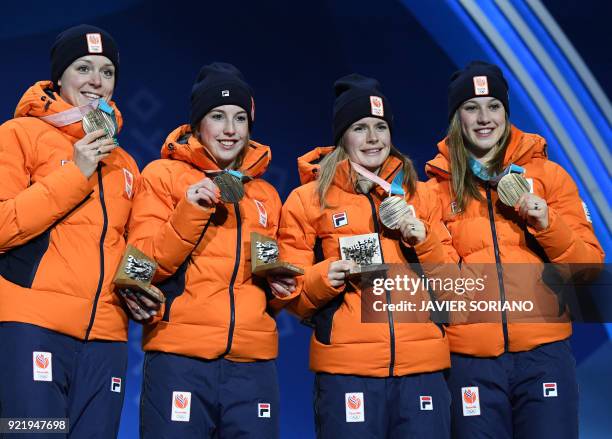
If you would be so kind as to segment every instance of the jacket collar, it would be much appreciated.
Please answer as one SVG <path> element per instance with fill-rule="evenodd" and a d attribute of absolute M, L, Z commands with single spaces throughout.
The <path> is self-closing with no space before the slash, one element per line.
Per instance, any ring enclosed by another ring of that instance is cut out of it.
<path fill-rule="evenodd" d="M 298 158 L 298 169 L 301 183 L 304 184 L 316 180 L 320 171 L 320 162 L 325 156 L 333 151 L 335 147 L 317 147 L 302 156 Z M 356 177 L 348 159 L 339 163 L 336 169 L 332 184 L 347 192 L 356 193 L 354 181 Z M 382 166 L 378 175 L 390 183 L 402 167 L 402 163 L 400 159 L 390 155 Z M 386 192 L 377 185 L 375 190 L 379 195 L 384 196 Z"/>
<path fill-rule="evenodd" d="M 513 125 L 511 127 L 510 142 L 506 150 L 503 165 L 504 168 L 512 163 L 521 166 L 523 166 L 535 158 L 547 158 L 546 143 L 542 137 L 524 132 Z M 426 174 L 431 177 L 436 176 L 445 179 L 450 179 L 451 170 L 450 167 L 450 154 L 447 143 L 447 137 L 438 143 L 438 153 L 434 158 L 426 163 Z"/>
<path fill-rule="evenodd" d="M 182 125 L 171 132 L 167 137 L 161 150 L 161 157 L 170 159 L 179 160 L 190 164 L 203 171 L 219 171 L 221 170 L 213 157 L 192 133 L 189 125 Z M 270 147 L 251 140 L 246 147 L 248 149 L 242 165 L 239 171 L 248 176 L 254 178 L 258 177 L 264 174 L 270 164 L 271 158 L 271 152 Z"/>
<path fill-rule="evenodd" d="M 59 94 L 53 91 L 53 83 L 50 81 L 39 81 L 30 87 L 24 94 L 17 105 L 14 115 L 15 118 L 24 117 L 32 117 L 39 118 L 57 114 L 75 107 L 63 100 Z M 85 136 L 81 121 L 68 125 L 56 128 L 72 138 L 79 139 Z M 113 101 L 108 103 L 114 109 L 118 132 L 122 127 L 122 116 L 120 112 Z"/>

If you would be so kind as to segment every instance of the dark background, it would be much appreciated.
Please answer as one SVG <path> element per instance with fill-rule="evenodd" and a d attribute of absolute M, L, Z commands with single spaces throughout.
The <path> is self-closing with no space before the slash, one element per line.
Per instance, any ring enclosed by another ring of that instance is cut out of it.
<path fill-rule="evenodd" d="M 457 67 L 400 1 L 330 0 L 303 2 L 277 1 L 208 1 L 204 2 L 123 0 L 92 3 L 72 2 L 50 3 L 41 1 L 4 3 L 0 35 L 0 51 L 2 58 L 0 74 L 0 122 L 10 118 L 22 93 L 36 81 L 49 78 L 49 49 L 57 33 L 67 27 L 82 23 L 98 25 L 111 33 L 120 47 L 121 69 L 114 98 L 124 117 L 125 125 L 119 136 L 120 144 L 134 156 L 141 167 L 159 156 L 159 150 L 167 133 L 188 120 L 190 88 L 201 65 L 216 61 L 227 61 L 239 67 L 255 91 L 256 113 L 252 138 L 273 147 L 273 163 L 266 177 L 276 186 L 283 200 L 298 183 L 295 159 L 313 147 L 331 143 L 332 83 L 338 77 L 355 71 L 379 79 L 395 113 L 394 143 L 412 157 L 423 179 L 423 164 L 435 154 L 435 145 L 444 135 L 446 127 L 446 88 L 450 75 Z M 279 366 L 282 402 L 282 438 L 313 438 L 311 399 L 312 375 L 307 371 L 309 331 L 292 318 L 282 313 L 278 322 L 281 338 Z M 606 92 L 610 95 L 610 1 L 550 1 L 543 2 L 558 22 Z M 121 438 L 137 437 L 138 396 L 141 376 L 140 327 L 131 327 L 130 362 Z M 606 329 L 599 325 L 580 326 L 573 342 L 579 365 L 584 364 L 586 376 L 598 371 L 603 360 L 592 360 L 593 353 L 608 341 Z M 609 403 L 590 404 L 586 403 L 589 412 L 604 410 Z M 430 0 L 431 8 L 442 7 L 442 0 Z"/>

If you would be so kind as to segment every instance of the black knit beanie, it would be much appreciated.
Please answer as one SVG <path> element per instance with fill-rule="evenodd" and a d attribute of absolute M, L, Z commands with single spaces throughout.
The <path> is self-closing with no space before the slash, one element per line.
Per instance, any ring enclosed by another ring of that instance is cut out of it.
<path fill-rule="evenodd" d="M 115 85 L 117 80 L 119 68 L 119 53 L 115 42 L 109 33 L 97 27 L 90 25 L 83 24 L 68 29 L 62 32 L 57 36 L 50 53 L 51 63 L 51 80 L 57 87 L 57 83 L 68 66 L 77 59 L 83 56 L 90 55 L 102 55 L 107 57 L 113 64 L 115 68 Z"/>
<path fill-rule="evenodd" d="M 460 105 L 467 100 L 476 97 L 494 97 L 501 101 L 505 108 L 505 112 L 509 114 L 508 86 L 507 82 L 501 70 L 498 66 L 482 61 L 471 61 L 464 69 L 456 71 L 451 77 L 448 92 L 448 118 L 451 120 L 455 112 Z"/>
<path fill-rule="evenodd" d="M 353 73 L 338 79 L 334 84 L 335 98 L 333 114 L 333 135 L 334 145 L 337 145 L 340 139 L 348 127 L 356 121 L 366 117 L 376 117 L 385 120 L 391 131 L 393 126 L 393 116 L 391 107 L 386 97 L 382 94 L 379 82 L 375 79 L 366 77 L 359 74 Z"/>
<path fill-rule="evenodd" d="M 236 105 L 242 108 L 246 111 L 250 129 L 254 120 L 254 103 L 252 90 L 245 80 L 241 72 L 232 64 L 219 62 L 216 62 L 202 67 L 192 88 L 191 99 L 191 107 L 190 120 L 191 126 L 196 126 L 207 113 L 216 107 L 224 105 Z"/>

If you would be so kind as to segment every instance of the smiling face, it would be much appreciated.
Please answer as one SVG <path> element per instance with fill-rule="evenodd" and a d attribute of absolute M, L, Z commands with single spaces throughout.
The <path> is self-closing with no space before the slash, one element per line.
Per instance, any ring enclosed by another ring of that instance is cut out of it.
<path fill-rule="evenodd" d="M 466 141 L 466 146 L 476 159 L 485 159 L 494 155 L 496 149 L 503 134 L 506 127 L 506 114 L 504 106 L 498 99 L 490 97 L 479 97 L 470 99 L 462 104 L 459 109 L 459 114 L 463 136 Z"/>
<path fill-rule="evenodd" d="M 215 108 L 206 114 L 199 124 L 199 136 L 200 141 L 207 149 L 215 159 L 220 168 L 224 169 L 231 165 L 236 159 L 245 146 L 248 139 L 249 129 L 247 113 L 244 109 L 236 105 L 224 105 Z"/>
<path fill-rule="evenodd" d="M 343 145 L 351 161 L 361 165 L 373 172 L 380 168 L 381 166 L 389 156 L 391 144 L 391 134 L 387 122 L 378 118 L 371 117 L 367 117 L 359 120 L 351 125 L 346 131 L 343 136 Z"/>
<path fill-rule="evenodd" d="M 78 58 L 63 73 L 57 84 L 60 88 L 60 96 L 68 103 L 74 106 L 78 106 L 85 105 L 96 99 L 103 98 L 108 102 L 111 98 L 114 90 L 115 80 L 115 68 L 111 61 L 106 57 L 101 55 L 89 55 Z"/>

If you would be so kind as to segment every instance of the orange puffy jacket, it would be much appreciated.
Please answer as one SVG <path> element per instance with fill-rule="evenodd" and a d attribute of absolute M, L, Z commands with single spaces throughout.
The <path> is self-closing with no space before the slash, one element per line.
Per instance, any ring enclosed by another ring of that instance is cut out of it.
<path fill-rule="evenodd" d="M 443 220 L 452 237 L 453 245 L 464 263 L 503 263 L 540 264 L 544 262 L 561 263 L 602 263 L 604 254 L 587 219 L 577 188 L 570 176 L 557 164 L 546 158 L 546 140 L 537 135 L 525 133 L 512 126 L 511 139 L 505 156 L 504 167 L 512 163 L 523 167 L 526 171 L 524 175 L 531 182 L 533 193 L 545 199 L 549 208 L 549 228 L 539 232 L 525 225 L 513 208 L 507 207 L 499 201 L 495 189 L 482 183 L 479 189 L 485 201 L 471 200 L 463 213 L 454 213 L 451 181 L 449 152 L 445 139 L 438 144 L 439 154 L 426 164 L 426 171 L 432 179 L 428 183 L 433 185 L 439 194 Z M 503 312 L 499 323 L 480 323 L 451 326 L 447 329 L 452 352 L 483 357 L 498 356 L 507 351 L 514 352 L 531 350 L 539 345 L 568 338 L 572 331 L 570 323 L 507 323 L 506 316 Z M 505 291 L 503 273 L 498 271 L 499 292 Z"/>
<path fill-rule="evenodd" d="M 387 323 L 361 323 L 361 291 L 353 285 L 354 290 L 333 287 L 328 283 L 327 273 L 331 262 L 340 259 L 339 237 L 378 232 L 385 263 L 404 264 L 408 262 L 437 263 L 451 260 L 453 249 L 436 212 L 437 203 L 423 183 L 418 183 L 416 194 L 408 201 L 415 209 L 417 217 L 423 221 L 428 229 L 427 239 L 412 248 L 403 245 L 397 231 L 382 230 L 378 217 L 378 207 L 386 194 L 379 186 L 367 194 L 356 193 L 353 185 L 349 161 L 345 160 L 339 164 L 327 194 L 328 208 L 320 208 L 316 177 L 319 167 L 316 163 L 334 148 L 318 148 L 297 159 L 302 185 L 291 193 L 283 207 L 279 232 L 279 243 L 281 258 L 305 268 L 305 273 L 298 283 L 300 294 L 288 304 L 288 309 L 302 318 L 309 319 L 315 328 L 310 347 L 310 366 L 313 371 L 378 377 L 395 376 L 442 370 L 450 366 L 449 346 L 442 327 L 432 323 L 399 323 L 393 319 L 393 312 L 387 312 Z M 401 161 L 392 156 L 385 162 L 379 176 L 390 182 L 401 168 Z M 448 242 L 444 246 L 437 237 Z"/>
<path fill-rule="evenodd" d="M 235 361 L 269 360 L 277 357 L 277 331 L 275 321 L 269 312 L 269 297 L 264 290 L 265 280 L 251 275 L 250 233 L 255 232 L 272 237 L 276 235 L 281 205 L 280 199 L 274 187 L 258 177 L 264 173 L 272 159 L 269 147 L 251 141 L 240 172 L 254 179 L 244 183 L 245 197 L 238 203 L 218 204 L 215 209 L 207 209 L 194 205 L 186 199 L 187 187 L 205 178 L 205 172 L 220 170 L 207 151 L 191 133 L 189 126 L 184 125 L 171 132 L 161 150 L 162 159 L 152 162 L 143 170 L 141 187 L 135 199 L 130 224 L 129 241 L 158 262 L 159 266 L 154 282 L 166 293 L 167 300 L 160 316 L 144 328 L 143 347 L 145 351 L 160 351 L 208 359 L 223 357 Z"/>
<path fill-rule="evenodd" d="M 133 159 L 121 148 L 114 149 L 88 181 L 72 161 L 73 144 L 85 135 L 80 122 L 57 128 L 39 118 L 73 108 L 51 90 L 51 82 L 43 81 L 35 84 L 24 94 L 15 111 L 15 118 L 0 126 L 0 170 L 3 180 L 0 188 L 0 321 L 13 321 L 33 324 L 81 339 L 127 340 L 127 318 L 120 299 L 113 291 L 112 279 L 125 247 L 125 227 L 129 217 L 133 189 L 138 176 L 138 169 Z M 119 128 L 122 124 L 121 115 L 112 102 Z"/>

